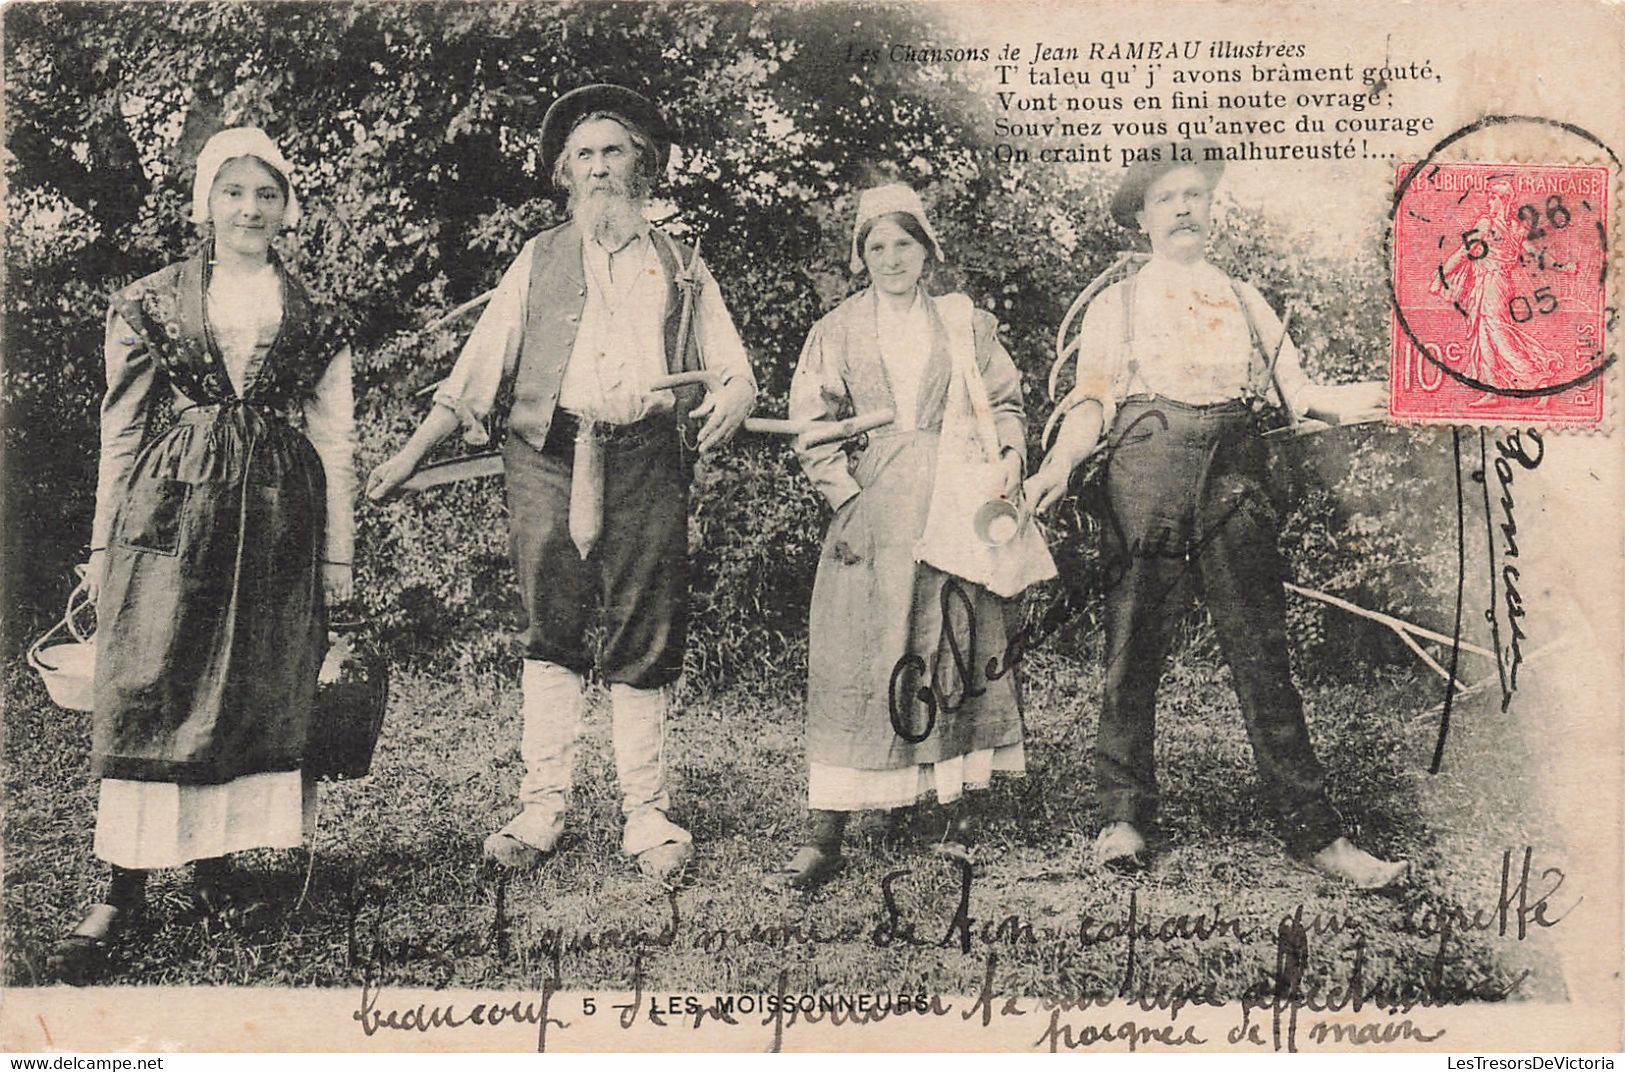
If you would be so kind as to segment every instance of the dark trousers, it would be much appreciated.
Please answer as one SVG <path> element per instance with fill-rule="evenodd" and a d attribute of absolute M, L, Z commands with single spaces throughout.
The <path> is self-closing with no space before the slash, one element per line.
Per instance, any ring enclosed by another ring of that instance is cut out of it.
<path fill-rule="evenodd" d="M 1097 790 L 1102 822 L 1126 821 L 1145 826 L 1156 817 L 1157 791 L 1154 758 L 1155 700 L 1171 633 L 1198 587 L 1204 597 L 1232 678 L 1262 781 L 1281 812 L 1287 843 L 1300 854 L 1314 852 L 1342 834 L 1341 822 L 1325 797 L 1323 771 L 1309 740 L 1301 700 L 1291 680 L 1285 622 L 1284 570 L 1274 511 L 1264 491 L 1262 447 L 1240 402 L 1195 408 L 1160 399 L 1127 401 L 1119 410 L 1109 439 L 1104 526 L 1106 638 L 1105 686 L 1096 751 Z"/>
<path fill-rule="evenodd" d="M 653 689 L 673 682 L 680 675 L 687 627 L 687 485 L 674 423 L 652 419 L 605 445 L 603 533 L 587 560 L 581 559 L 568 530 L 574 423 L 560 413 L 542 451 L 515 435 L 509 435 L 504 448 L 511 551 L 528 620 L 524 640 L 527 658 L 555 663 L 581 673 L 593 664 L 585 636 L 595 606 L 601 602 L 605 629 L 599 664 L 606 681 Z"/>

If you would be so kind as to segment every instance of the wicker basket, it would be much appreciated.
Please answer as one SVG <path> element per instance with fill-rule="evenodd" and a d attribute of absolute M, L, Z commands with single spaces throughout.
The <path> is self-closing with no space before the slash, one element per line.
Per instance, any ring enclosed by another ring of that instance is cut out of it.
<path fill-rule="evenodd" d="M 67 710 L 90 711 L 93 705 L 93 681 L 95 658 L 95 639 L 93 630 L 88 636 L 78 621 L 83 612 L 93 607 L 82 579 L 69 595 L 64 616 L 30 647 L 27 654 L 28 664 L 38 672 L 53 702 Z"/>

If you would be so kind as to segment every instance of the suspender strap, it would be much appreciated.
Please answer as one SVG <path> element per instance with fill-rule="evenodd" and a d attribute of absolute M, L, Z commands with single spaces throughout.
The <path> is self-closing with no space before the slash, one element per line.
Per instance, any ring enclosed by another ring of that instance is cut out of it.
<path fill-rule="evenodd" d="M 1230 284 L 1246 323 L 1251 341 L 1248 390 L 1251 396 L 1257 398 L 1265 398 L 1269 393 L 1271 378 L 1271 362 L 1265 348 L 1262 336 L 1256 324 L 1252 310 L 1239 283 L 1231 278 Z M 1276 399 L 1280 402 L 1284 405 L 1284 399 Z"/>
<path fill-rule="evenodd" d="M 1133 311 L 1136 288 L 1137 278 L 1131 275 L 1123 282 L 1122 321 L 1122 343 L 1125 354 L 1129 354 L 1134 335 Z"/>
<path fill-rule="evenodd" d="M 1138 360 L 1133 356 L 1134 320 L 1135 299 L 1137 286 L 1137 276 L 1131 275 L 1124 280 L 1122 297 L 1123 309 L 1122 349 L 1124 357 L 1124 363 L 1118 375 L 1118 381 L 1115 385 L 1117 395 L 1121 397 L 1138 371 Z"/>
<path fill-rule="evenodd" d="M 1266 399 L 1271 391 L 1272 375 L 1272 360 L 1267 351 L 1250 305 L 1239 283 L 1231 278 L 1230 284 L 1247 326 L 1250 339 L 1248 390 L 1249 398 Z M 1134 307 L 1137 277 L 1130 276 L 1122 283 L 1122 325 L 1121 336 L 1125 362 L 1126 378 L 1131 378 L 1137 370 L 1137 363 L 1131 354 L 1134 335 Z M 1284 398 L 1276 400 L 1284 406 Z"/>

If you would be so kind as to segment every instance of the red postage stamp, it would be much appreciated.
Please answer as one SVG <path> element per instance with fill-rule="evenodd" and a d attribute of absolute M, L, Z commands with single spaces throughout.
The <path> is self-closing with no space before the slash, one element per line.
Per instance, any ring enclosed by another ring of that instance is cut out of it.
<path fill-rule="evenodd" d="M 1397 171 L 1392 240 L 1393 340 L 1390 374 L 1390 416 L 1400 420 L 1482 424 L 1597 425 L 1602 419 L 1607 349 L 1606 269 L 1609 173 L 1605 166 L 1444 163 L 1402 164 Z"/>

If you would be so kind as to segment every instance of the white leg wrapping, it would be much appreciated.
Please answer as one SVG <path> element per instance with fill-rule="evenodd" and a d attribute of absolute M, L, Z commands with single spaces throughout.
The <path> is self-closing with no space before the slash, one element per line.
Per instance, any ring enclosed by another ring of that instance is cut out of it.
<path fill-rule="evenodd" d="M 561 822 L 572 783 L 584 705 L 581 676 L 563 666 L 539 660 L 525 660 L 521 685 L 523 689 L 521 755 L 527 768 L 518 795 L 525 814 L 534 814 L 534 821 L 546 825 Z M 539 844 L 515 831 L 525 841 Z M 547 840 L 556 840 L 556 832 Z"/>
<path fill-rule="evenodd" d="M 666 694 L 664 689 L 639 689 L 623 684 L 611 684 L 612 735 L 625 819 L 623 850 L 632 856 L 666 843 L 686 844 L 693 840 L 687 831 L 666 819 L 669 800 L 666 788 L 665 737 Z"/>

